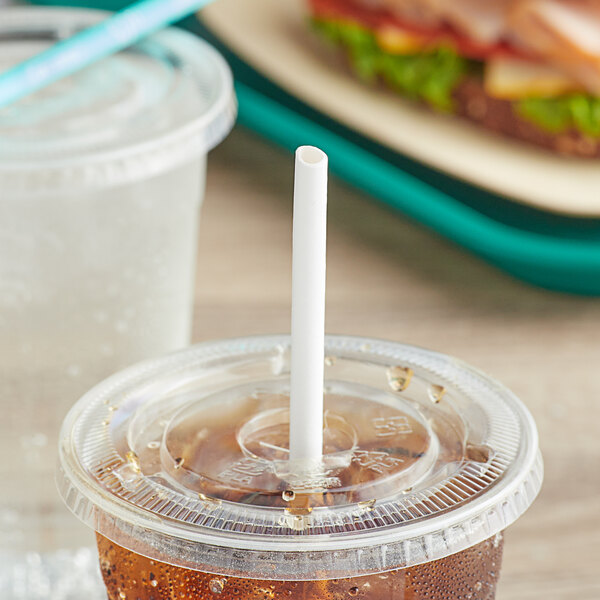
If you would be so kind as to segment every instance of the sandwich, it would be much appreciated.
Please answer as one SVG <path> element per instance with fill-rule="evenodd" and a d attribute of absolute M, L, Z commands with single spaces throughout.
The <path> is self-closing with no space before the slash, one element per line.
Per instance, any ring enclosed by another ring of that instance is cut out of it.
<path fill-rule="evenodd" d="M 366 82 L 381 82 L 404 96 L 425 104 L 434 110 L 457 114 L 496 132 L 566 155 L 591 158 L 600 157 L 600 0 L 309 0 L 312 24 L 320 34 L 343 49 L 353 70 Z"/>

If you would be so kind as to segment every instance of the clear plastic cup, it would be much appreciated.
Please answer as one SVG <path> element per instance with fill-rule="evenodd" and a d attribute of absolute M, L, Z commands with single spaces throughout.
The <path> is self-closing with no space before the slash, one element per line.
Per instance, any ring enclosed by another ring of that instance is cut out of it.
<path fill-rule="evenodd" d="M 204 344 L 159 360 L 142 363 L 108 379 L 85 395 L 69 413 L 61 432 L 58 485 L 70 510 L 96 531 L 102 572 L 110 600 L 158 600 L 164 598 L 267 598 L 409 600 L 493 599 L 500 570 L 504 530 L 528 508 L 541 487 L 542 467 L 535 423 L 516 396 L 487 376 L 448 356 L 400 344 L 360 338 L 330 336 L 326 337 L 324 454 L 321 466 L 306 472 L 288 462 L 290 340 L 286 337 L 257 337 Z"/>
<path fill-rule="evenodd" d="M 130 364 L 186 346 L 190 342 L 198 218 L 205 187 L 206 155 L 232 128 L 236 107 L 230 70 L 220 55 L 204 42 L 181 30 L 167 29 L 128 50 L 104 60 L 9 107 L 0 109 L 0 413 L 0 482 L 0 595 L 4 598 L 71 597 L 50 592 L 53 565 L 72 565 L 57 550 L 82 545 L 85 529 L 77 530 L 56 493 L 53 477 L 59 427 L 68 409 L 87 389 L 111 373 Z M 0 11 L 0 71 L 105 16 L 100 12 L 55 8 L 10 8 Z M 32 589 L 28 572 L 47 572 Z"/>

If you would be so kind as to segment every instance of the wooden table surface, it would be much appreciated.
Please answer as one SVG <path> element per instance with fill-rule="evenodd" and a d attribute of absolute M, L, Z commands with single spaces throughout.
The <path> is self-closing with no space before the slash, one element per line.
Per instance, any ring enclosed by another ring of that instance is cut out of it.
<path fill-rule="evenodd" d="M 537 289 L 513 279 L 389 210 L 338 180 L 331 179 L 329 199 L 327 300 L 326 331 L 386 338 L 431 348 L 462 358 L 505 383 L 526 403 L 538 423 L 546 471 L 542 493 L 529 511 L 508 530 L 503 572 L 497 600 L 599 600 L 600 590 L 600 300 L 570 296 Z M 201 220 L 194 337 L 195 341 L 260 333 L 288 332 L 290 319 L 293 157 L 239 128 L 209 158 L 208 190 Z"/>

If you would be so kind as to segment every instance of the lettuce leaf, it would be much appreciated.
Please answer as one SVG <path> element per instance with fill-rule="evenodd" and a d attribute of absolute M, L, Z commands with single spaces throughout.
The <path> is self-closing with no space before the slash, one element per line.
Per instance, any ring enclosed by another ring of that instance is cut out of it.
<path fill-rule="evenodd" d="M 452 92 L 463 77 L 470 69 L 470 61 L 461 57 L 450 47 L 439 47 L 415 54 L 408 55 L 390 54 L 380 48 L 373 33 L 355 22 L 327 19 L 312 19 L 313 24 L 320 34 L 331 41 L 344 47 L 354 69 L 361 78 L 370 83 L 382 78 L 392 88 L 413 99 L 423 101 L 435 109 L 447 112 L 453 109 Z"/>
<path fill-rule="evenodd" d="M 553 98 L 529 98 L 521 100 L 515 103 L 515 107 L 519 115 L 551 133 L 561 133 L 573 129 L 584 135 L 596 138 L 600 138 L 600 99 L 586 94 L 574 94 Z"/>
<path fill-rule="evenodd" d="M 365 82 L 373 83 L 380 79 L 407 97 L 424 102 L 436 110 L 450 112 L 453 108 L 453 92 L 464 76 L 476 73 L 482 66 L 482 62 L 462 57 L 451 47 L 438 47 L 414 54 L 391 54 L 380 48 L 374 34 L 368 29 L 355 22 L 335 19 L 312 18 L 313 26 L 323 37 L 345 48 L 352 67 Z M 551 133 L 559 133 L 574 130 L 591 137 L 600 138 L 600 98 L 581 93 L 552 98 L 526 98 L 513 102 L 513 108 L 520 117 Z"/>

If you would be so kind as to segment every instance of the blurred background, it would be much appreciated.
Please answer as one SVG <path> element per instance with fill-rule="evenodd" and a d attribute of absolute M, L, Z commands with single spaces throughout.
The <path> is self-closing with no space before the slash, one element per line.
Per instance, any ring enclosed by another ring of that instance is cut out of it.
<path fill-rule="evenodd" d="M 141 335 L 140 350 L 114 357 L 96 374 L 80 378 L 79 361 L 65 361 L 66 378 L 73 383 L 53 418 L 58 422 L 76 397 L 99 379 L 130 362 L 204 340 L 289 330 L 291 293 L 292 151 L 299 144 L 317 144 L 330 154 L 326 331 L 402 341 L 457 356 L 506 384 L 528 406 L 538 425 L 546 471 L 542 492 L 529 511 L 509 529 L 497 600 L 597 600 L 600 596 L 597 563 L 600 540 L 600 452 L 597 366 L 600 360 L 600 206 L 596 159 L 568 159 L 485 132 L 444 113 L 440 115 L 397 99 L 386 90 L 359 82 L 309 28 L 296 1 L 290 10 L 260 12 L 269 2 L 237 4 L 225 1 L 207 9 L 204 19 L 188 18 L 180 25 L 214 44 L 229 62 L 235 75 L 239 112 L 236 126 L 208 156 L 205 197 L 200 214 L 199 203 L 174 210 L 179 219 L 170 225 L 176 233 L 181 223 L 193 221 L 185 247 L 172 251 L 187 256 L 188 287 L 179 294 L 182 307 L 193 295 L 193 312 L 179 326 L 182 334 L 149 346 Z M 16 542 L 11 538 L 20 518 L 10 507 L 0 513 L 0 555 L 9 567 L 0 573 L 1 598 L 80 598 L 83 589 L 90 598 L 102 598 L 90 541 L 65 512 L 60 521 L 69 532 L 57 543 L 51 534 L 27 550 L 28 538 Z M 0 336 L 7 340 L 3 356 L 16 356 L 21 339 L 10 313 L 16 295 L 7 283 L 14 276 L 16 257 L 9 243 L 17 200 L 0 190 L 0 240 L 13 254 L 0 260 Z M 54 461 L 52 438 L 30 437 L 19 442 L 30 463 Z M 119 347 L 119 336 L 149 332 L 138 314 L 123 317 L 126 307 L 105 326 L 116 328 L 117 341 L 102 341 Z M 0 387 L 0 402 L 5 416 L 20 401 L 11 381 L 18 361 L 7 361 Z M 15 134 L 10 115 L 0 113 L 0 163 L 10 164 L 5 143 Z M 46 374 L 30 372 L 26 394 L 49 396 Z M 173 255 L 173 262 L 148 266 L 148 290 L 179 260 Z M 172 202 L 186 175 L 176 169 L 161 193 Z M 57 584 L 52 577 L 75 563 L 87 575 Z M 4 447 L 0 462 L 7 477 L 11 476 L 12 450 Z M 184 179 L 199 201 L 203 182 Z M 116 239 L 125 240 L 137 217 L 131 216 Z M 36 235 L 56 225 L 47 214 L 40 222 Z M 33 202 L 21 219 L 45 213 Z M 44 551 L 58 543 L 52 562 L 43 563 Z M 93 305 L 100 329 L 106 325 L 99 306 Z M 0 30 L 3 24 L 5 0 L 0 0 Z"/>

